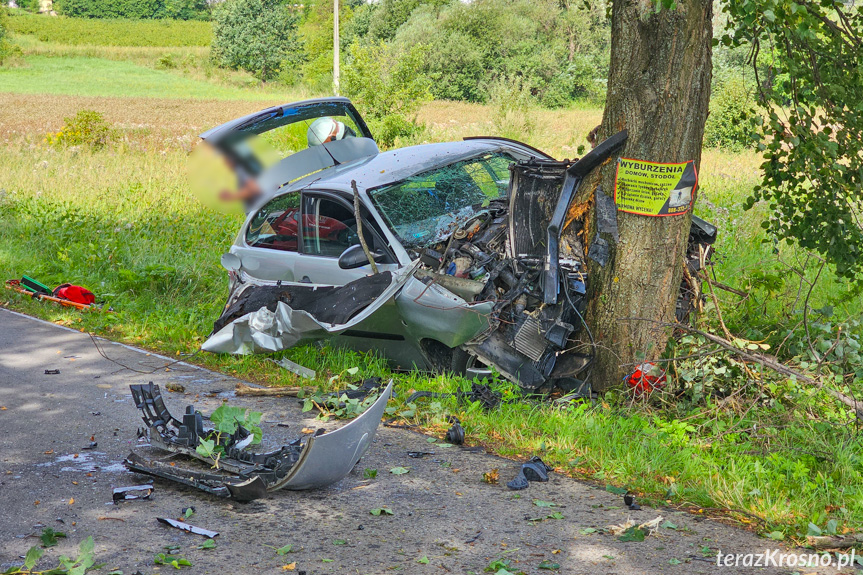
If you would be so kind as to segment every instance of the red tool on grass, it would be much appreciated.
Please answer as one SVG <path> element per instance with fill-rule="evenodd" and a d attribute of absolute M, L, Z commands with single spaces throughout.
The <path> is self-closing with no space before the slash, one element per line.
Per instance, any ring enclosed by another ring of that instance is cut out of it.
<path fill-rule="evenodd" d="M 90 291 L 83 287 L 70 284 L 62 284 L 53 291 L 43 284 L 25 275 L 21 280 L 8 280 L 4 283 L 6 288 L 30 296 L 35 299 L 51 301 L 67 307 L 74 307 L 80 309 L 100 309 L 95 303 L 95 297 Z"/>

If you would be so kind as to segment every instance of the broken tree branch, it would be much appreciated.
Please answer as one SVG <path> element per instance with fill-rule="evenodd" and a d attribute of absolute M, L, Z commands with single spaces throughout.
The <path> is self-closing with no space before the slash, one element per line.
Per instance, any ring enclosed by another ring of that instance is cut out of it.
<path fill-rule="evenodd" d="M 863 401 L 859 401 L 841 392 L 825 386 L 823 382 L 812 378 L 789 367 L 770 356 L 761 353 L 739 348 L 732 342 L 719 336 L 679 323 L 653 322 L 665 327 L 677 329 L 698 335 L 719 346 L 747 361 L 760 364 L 782 375 L 796 378 L 799 382 L 816 387 L 854 410 L 857 419 L 863 419 Z M 655 321 L 644 318 L 621 318 L 621 320 L 644 321 Z"/>
<path fill-rule="evenodd" d="M 273 387 L 261 388 L 253 387 L 237 382 L 235 391 L 237 396 L 253 396 L 264 397 L 262 396 L 276 397 L 285 396 L 296 397 L 304 388 L 291 386 L 281 387 Z"/>
<path fill-rule="evenodd" d="M 365 239 L 362 227 L 362 221 L 360 207 L 360 202 L 358 189 L 355 180 L 351 180 L 351 185 L 354 197 L 354 210 L 358 237 L 363 250 L 371 266 L 372 271 L 375 275 L 379 272 L 375 261 Z"/>
<path fill-rule="evenodd" d="M 863 534 L 850 534 L 846 537 L 832 536 L 807 536 L 807 543 L 816 549 L 843 549 L 860 546 L 863 542 Z"/>

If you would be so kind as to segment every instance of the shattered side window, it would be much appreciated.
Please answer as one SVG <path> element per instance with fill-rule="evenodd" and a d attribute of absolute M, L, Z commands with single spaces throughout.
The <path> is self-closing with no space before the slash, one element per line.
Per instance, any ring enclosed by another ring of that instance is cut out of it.
<path fill-rule="evenodd" d="M 250 223 L 246 233 L 246 241 L 249 246 L 284 251 L 298 251 L 299 245 L 298 233 L 300 212 L 300 193 L 292 193 L 275 198 L 256 213 Z"/>
<path fill-rule="evenodd" d="M 370 191 L 372 200 L 391 228 L 406 247 L 423 247 L 442 240 L 459 225 L 487 207 L 492 200 L 505 197 L 509 180 L 509 165 L 516 160 L 510 155 L 500 152 L 494 152 L 452 164 L 413 176 L 399 183 Z"/>

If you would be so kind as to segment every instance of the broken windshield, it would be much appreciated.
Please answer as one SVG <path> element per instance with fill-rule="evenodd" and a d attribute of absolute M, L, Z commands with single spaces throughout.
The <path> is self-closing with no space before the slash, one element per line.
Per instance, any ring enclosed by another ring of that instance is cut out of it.
<path fill-rule="evenodd" d="M 391 228 L 406 247 L 424 247 L 442 240 L 459 226 L 483 210 L 493 200 L 506 196 L 509 180 L 509 166 L 514 160 L 513 156 L 500 152 L 493 152 L 418 174 L 396 184 L 370 191 L 372 200 Z"/>

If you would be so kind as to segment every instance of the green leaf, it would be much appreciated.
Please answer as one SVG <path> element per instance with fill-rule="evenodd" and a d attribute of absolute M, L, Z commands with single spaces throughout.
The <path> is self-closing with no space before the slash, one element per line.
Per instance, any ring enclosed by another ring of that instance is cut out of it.
<path fill-rule="evenodd" d="M 215 540 L 211 539 L 206 539 L 202 544 L 198 546 L 198 549 L 212 549 L 216 548 Z"/>
<path fill-rule="evenodd" d="M 558 512 L 554 512 L 547 516 L 547 518 L 552 519 L 563 519 L 564 515 L 562 513 Z"/>
<path fill-rule="evenodd" d="M 42 556 L 44 552 L 41 548 L 37 546 L 32 546 L 27 552 L 25 556 L 24 566 L 26 570 L 32 570 L 38 562 Z"/>
<path fill-rule="evenodd" d="M 333 542 L 334 545 L 343 545 L 347 544 L 347 540 L 343 539 L 337 539 L 333 540 Z"/>
<path fill-rule="evenodd" d="M 405 467 L 398 466 L 391 469 L 390 468 L 390 473 L 396 475 L 400 475 L 409 473 L 410 469 Z"/>
<path fill-rule="evenodd" d="M 773 531 L 769 533 L 768 532 L 767 536 L 769 539 L 778 541 L 783 540 L 784 540 L 785 536 L 782 532 L 778 531 Z"/>
<path fill-rule="evenodd" d="M 807 535 L 808 536 L 818 536 L 822 535 L 822 530 L 815 524 L 811 522 L 808 524 Z"/>
<path fill-rule="evenodd" d="M 422 564 L 429 564 L 430 561 L 428 557 L 427 556 L 423 556 L 417 560 L 417 563 Z"/>
<path fill-rule="evenodd" d="M 541 507 L 547 507 L 545 508 L 555 507 L 556 505 L 555 503 L 536 499 L 534 499 L 533 502 L 536 506 Z"/>
<path fill-rule="evenodd" d="M 378 508 L 370 509 L 370 514 L 375 516 L 386 515 L 393 515 L 394 513 L 392 510 L 386 507 L 382 507 Z"/>
<path fill-rule="evenodd" d="M 293 546 L 292 544 L 288 544 L 284 546 L 275 550 L 278 555 L 283 556 L 293 551 Z"/>
<path fill-rule="evenodd" d="M 65 538 L 66 534 L 62 532 L 55 532 L 51 527 L 45 527 L 40 535 L 40 539 L 44 547 L 50 547 L 54 546 L 58 544 L 58 538 Z"/>
<path fill-rule="evenodd" d="M 580 534 L 585 535 L 591 534 L 597 532 L 597 529 L 593 528 L 582 528 L 584 529 L 580 529 Z"/>
<path fill-rule="evenodd" d="M 828 534 L 833 535 L 837 534 L 838 525 L 838 521 L 835 519 L 830 519 L 827 523 L 825 530 Z"/>
<path fill-rule="evenodd" d="M 683 562 L 675 558 L 673 558 L 669 560 L 668 563 L 672 565 L 678 565 L 682 563 Z"/>
<path fill-rule="evenodd" d="M 644 542 L 646 535 L 645 531 L 636 526 L 632 526 L 625 530 L 618 538 L 621 542 Z"/>
<path fill-rule="evenodd" d="M 663 528 L 675 530 L 679 527 L 677 525 L 669 521 L 665 521 L 661 526 Z"/>
<path fill-rule="evenodd" d="M 363 478 L 366 479 L 374 479 L 377 477 L 377 473 L 378 473 L 377 469 L 365 468 L 363 474 Z"/>
<path fill-rule="evenodd" d="M 538 566 L 538 569 L 545 570 L 557 570 L 561 568 L 560 564 L 547 560 L 542 560 Z"/>

